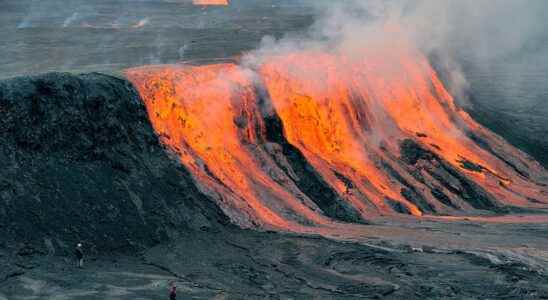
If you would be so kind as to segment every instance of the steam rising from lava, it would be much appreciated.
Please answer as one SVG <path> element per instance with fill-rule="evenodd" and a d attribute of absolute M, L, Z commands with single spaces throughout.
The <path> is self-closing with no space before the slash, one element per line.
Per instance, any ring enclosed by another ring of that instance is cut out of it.
<path fill-rule="evenodd" d="M 245 227 L 256 226 L 300 231 L 304 226 L 329 224 L 335 220 L 361 222 L 377 216 L 401 213 L 415 215 L 460 215 L 500 211 L 505 206 L 547 208 L 546 171 L 537 163 L 473 120 L 457 106 L 426 58 L 400 26 L 389 18 L 370 25 L 349 17 L 343 24 L 337 17 L 324 19 L 312 39 L 298 40 L 289 38 L 279 41 L 265 39 L 262 48 L 245 56 L 242 65 L 228 64 L 198 66 L 180 65 L 148 66 L 127 70 L 126 75 L 134 83 L 144 100 L 153 126 L 167 147 L 178 155 L 182 163 L 190 170 L 201 189 L 219 204 L 235 223 Z M 356 28 L 360 28 L 361 37 L 356 39 Z"/>
<path fill-rule="evenodd" d="M 182 163 L 191 170 L 202 190 L 215 199 L 234 221 L 243 226 L 269 226 L 293 230 L 299 224 L 325 224 L 328 220 L 316 201 L 299 188 L 299 181 L 279 144 L 267 140 L 268 128 L 263 114 L 270 104 L 283 125 L 282 133 L 288 143 L 300 151 L 306 160 L 338 196 L 329 201 L 343 201 L 365 220 L 376 214 L 409 213 L 419 216 L 423 214 L 456 214 L 483 209 L 495 209 L 503 205 L 530 207 L 544 207 L 542 187 L 534 183 L 544 172 L 540 166 L 470 119 L 465 112 L 457 108 L 425 58 L 409 48 L 394 47 L 391 53 L 365 53 L 359 61 L 327 53 L 303 51 L 286 56 L 268 57 L 258 71 L 259 79 L 265 85 L 257 85 L 253 73 L 232 64 L 213 65 L 196 67 L 182 65 L 145 67 L 128 70 L 127 75 L 136 85 L 145 101 L 152 123 L 166 145 L 179 155 Z"/>

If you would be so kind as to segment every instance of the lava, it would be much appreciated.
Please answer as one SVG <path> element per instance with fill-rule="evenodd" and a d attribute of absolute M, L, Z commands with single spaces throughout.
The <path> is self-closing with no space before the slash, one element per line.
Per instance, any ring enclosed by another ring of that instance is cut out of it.
<path fill-rule="evenodd" d="M 266 56 L 256 70 L 249 70 L 232 63 L 200 66 L 180 65 L 148 66 L 127 70 L 126 75 L 134 83 L 145 102 L 152 124 L 164 143 L 192 173 L 201 190 L 215 200 L 234 222 L 245 227 L 256 226 L 298 231 L 302 226 L 331 224 L 333 218 L 319 201 L 299 184 L 301 180 L 287 152 L 281 144 L 286 143 L 300 155 L 307 165 L 336 196 L 327 200 L 356 213 L 361 221 L 382 215 L 410 214 L 418 217 L 423 215 L 458 216 L 498 212 L 508 207 L 547 208 L 546 171 L 536 162 L 476 122 L 456 105 L 426 58 L 418 51 L 399 41 L 385 49 L 365 49 L 358 55 L 349 56 L 336 52 L 305 51 Z M 279 117 L 281 125 L 276 134 L 283 136 L 283 142 L 268 140 L 268 132 L 274 130 L 266 120 Z"/>
<path fill-rule="evenodd" d="M 397 182 L 390 181 L 391 175 L 378 166 L 386 164 L 402 175 L 416 171 L 394 159 L 391 154 L 399 152 L 400 142 L 406 139 L 412 139 L 463 173 L 504 204 L 534 207 L 538 203 L 530 199 L 544 199 L 543 187 L 535 184 L 518 172 L 515 166 L 500 157 L 513 157 L 539 178 L 545 172 L 540 166 L 472 120 L 465 111 L 459 110 L 426 59 L 417 52 L 394 46 L 390 52 L 364 51 L 360 58 L 350 58 L 339 55 L 306 52 L 272 57 L 261 68 L 260 72 L 276 109 L 286 126 L 285 134 L 292 144 L 296 145 L 322 174 L 335 186 L 343 185 L 334 174 L 334 170 L 352 181 L 355 189 L 382 211 L 387 207 L 382 201 L 388 197 L 401 203 L 413 214 L 421 215 L 416 205 L 410 203 L 399 192 L 410 184 L 421 190 L 444 186 L 443 180 L 421 180 L 419 176 L 411 176 Z M 422 194 L 433 210 L 451 212 L 451 208 L 435 200 L 431 192 Z M 483 135 L 482 141 L 490 141 L 490 150 L 497 148 L 502 153 L 491 153 L 471 140 L 470 134 Z M 468 207 L 468 203 L 460 201 L 457 196 L 455 206 Z"/>
<path fill-rule="evenodd" d="M 221 64 L 199 67 L 164 66 L 130 70 L 127 75 L 135 82 L 145 101 L 153 125 L 165 144 L 177 153 L 185 166 L 190 169 L 204 192 L 216 200 L 225 211 L 240 226 L 270 226 L 293 230 L 297 223 L 327 223 L 327 219 L 316 212 L 318 208 L 291 183 L 291 179 L 277 166 L 265 148 L 258 145 L 264 141 L 264 123 L 259 110 L 255 88 L 250 74 L 231 64 Z"/>
<path fill-rule="evenodd" d="M 227 0 L 193 0 L 193 4 L 195 5 L 206 6 L 224 6 L 229 5 L 229 1 Z"/>

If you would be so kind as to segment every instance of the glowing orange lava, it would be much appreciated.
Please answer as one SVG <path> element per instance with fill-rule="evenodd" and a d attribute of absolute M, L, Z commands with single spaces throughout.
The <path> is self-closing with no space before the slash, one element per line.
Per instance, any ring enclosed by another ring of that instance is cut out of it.
<path fill-rule="evenodd" d="M 412 138 L 425 148 L 439 156 L 472 179 L 504 204 L 532 207 L 545 206 L 529 199 L 545 199 L 542 187 L 525 178 L 508 164 L 479 146 L 468 137 L 467 131 L 480 135 L 491 143 L 492 148 L 499 148 L 503 156 L 518 158 L 539 180 L 544 171 L 540 166 L 472 120 L 464 111 L 458 109 L 426 59 L 417 52 L 394 46 L 390 52 L 364 51 L 360 58 L 349 58 L 339 55 L 305 52 L 271 57 L 261 68 L 260 73 L 274 105 L 285 126 L 285 134 L 290 142 L 301 149 L 308 159 L 335 187 L 345 187 L 333 173 L 334 169 L 352 181 L 354 187 L 381 211 L 387 209 L 383 201 L 387 196 L 405 205 L 413 215 L 421 215 L 420 211 L 400 195 L 401 184 L 390 180 L 387 173 L 379 167 L 382 162 L 398 170 L 401 176 L 414 170 L 395 162 L 391 154 L 398 153 L 399 144 L 403 139 Z M 439 211 L 450 213 L 452 209 L 443 205 L 426 192 L 425 199 Z M 405 177 L 406 181 L 422 190 L 431 188 L 411 177 Z M 481 167 L 481 170 L 471 170 L 462 166 L 464 160 Z M 458 206 L 469 209 L 468 204 L 455 198 Z M 359 205 L 363 200 L 352 200 L 353 205 Z"/>
<path fill-rule="evenodd" d="M 216 200 L 229 216 L 241 226 L 271 226 L 279 228 L 292 229 L 296 223 L 324 223 L 328 220 L 316 212 L 318 208 L 292 184 L 290 179 L 275 165 L 270 156 L 259 144 L 262 140 L 264 124 L 257 106 L 257 98 L 250 74 L 231 64 L 222 64 L 199 67 L 164 66 L 130 70 L 127 74 L 135 83 L 145 100 L 150 117 L 156 130 L 166 145 L 179 154 L 182 163 L 191 170 L 203 191 Z"/>
<path fill-rule="evenodd" d="M 193 4 L 195 5 L 208 6 L 219 6 L 217 5 L 224 6 L 229 5 L 229 1 L 227 0 L 193 0 Z"/>
<path fill-rule="evenodd" d="M 339 197 L 331 201 L 341 201 L 355 210 L 363 220 L 380 215 L 407 213 L 415 216 L 430 215 L 464 215 L 498 210 L 506 206 L 547 208 L 546 171 L 537 163 L 476 122 L 465 112 L 458 108 L 425 57 L 411 47 L 398 41 L 389 48 L 364 50 L 351 58 L 342 54 L 308 51 L 265 57 L 263 62 L 254 72 L 232 64 L 198 66 L 180 65 L 148 66 L 127 70 L 126 75 L 135 85 L 143 98 L 153 125 L 162 140 L 191 172 L 202 191 L 215 200 L 234 222 L 244 227 L 255 226 L 301 231 L 302 226 L 328 224 L 332 222 L 320 208 L 318 202 L 301 188 L 289 162 L 285 160 L 282 146 L 267 140 L 266 107 L 281 121 L 284 139 L 302 154 L 307 163 Z"/>

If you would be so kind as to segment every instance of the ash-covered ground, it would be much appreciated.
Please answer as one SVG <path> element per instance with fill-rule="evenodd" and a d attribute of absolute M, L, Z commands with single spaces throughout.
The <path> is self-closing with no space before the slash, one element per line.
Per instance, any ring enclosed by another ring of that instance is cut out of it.
<path fill-rule="evenodd" d="M 352 225 L 345 230 L 329 232 L 323 237 L 242 230 L 228 225 L 226 219 L 192 185 L 185 171 L 164 153 L 130 84 L 122 80 L 99 74 L 85 75 L 54 74 L 5 80 L 0 84 L 1 146 L 0 179 L 0 299 L 167 299 L 168 286 L 175 282 L 179 288 L 179 299 L 429 299 L 450 298 L 459 299 L 548 299 L 548 224 L 544 213 L 503 216 L 494 219 L 420 220 L 409 218 L 372 220 L 373 225 Z M 264 35 L 278 36 L 302 30 L 313 22 L 315 12 L 306 1 L 233 1 L 233 6 L 203 9 L 178 1 L 31 1 L 8 0 L 0 2 L 0 77 L 5 78 L 52 71 L 117 73 L 124 68 L 147 64 L 224 59 L 256 47 Z M 478 66 L 465 50 L 459 57 L 471 85 L 469 95 L 473 105 L 467 108 L 478 120 L 544 164 L 548 163 L 548 83 L 548 39 L 538 38 L 522 50 L 535 54 L 524 59 L 518 53 L 493 60 L 487 68 Z M 85 269 L 76 269 L 72 250 L 73 243 L 83 239 L 87 256 Z M 8 103 L 18 114 L 5 115 Z M 515 84 L 509 92 L 508 82 Z"/>
<path fill-rule="evenodd" d="M 21 254 L 1 258 L 10 262 L 0 291 L 5 299 L 167 299 L 169 285 L 175 283 L 179 289 L 179 299 L 455 299 L 545 299 L 548 295 L 546 268 L 546 224 L 522 225 L 492 225 L 464 222 L 456 224 L 430 223 L 415 224 L 403 230 L 398 223 L 367 228 L 367 237 L 357 241 L 338 242 L 320 237 L 302 236 L 235 230 L 185 235 L 179 240 L 132 255 L 93 255 L 83 270 L 76 268 L 72 259 L 61 255 Z M 409 241 L 420 235 L 420 241 L 411 246 L 406 242 L 400 245 L 401 240 Z M 450 246 L 453 238 L 462 242 L 461 246 Z M 439 248 L 439 237 L 445 240 Z"/>

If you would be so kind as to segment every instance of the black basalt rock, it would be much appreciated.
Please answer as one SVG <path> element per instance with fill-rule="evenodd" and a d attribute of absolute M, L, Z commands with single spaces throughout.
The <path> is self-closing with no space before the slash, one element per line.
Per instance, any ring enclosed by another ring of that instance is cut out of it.
<path fill-rule="evenodd" d="M 29 244 L 40 250 L 46 244 L 63 251 L 69 251 L 75 242 L 82 241 L 87 248 L 98 250 L 116 250 L 127 251 L 166 241 L 184 231 L 191 231 L 226 223 L 227 219 L 214 204 L 199 192 L 187 171 L 168 155 L 159 142 L 147 117 L 146 110 L 133 86 L 126 80 L 101 74 L 72 75 L 67 73 L 51 73 L 42 75 L 9 79 L 0 81 L 0 199 L 0 239 Z"/>
<path fill-rule="evenodd" d="M 403 161 L 407 163 L 412 165 L 416 164 L 418 160 L 422 159 L 427 160 L 431 160 L 435 157 L 431 152 L 426 150 L 419 145 L 411 139 L 405 139 L 400 143 L 400 147 L 401 157 Z"/>
<path fill-rule="evenodd" d="M 412 139 L 405 139 L 400 144 L 400 148 L 401 160 L 407 164 L 418 169 L 411 173 L 419 181 L 424 182 L 424 178 L 419 176 L 420 172 L 417 171 L 423 170 L 436 180 L 435 184 L 440 184 L 445 187 L 451 192 L 464 201 L 468 202 L 471 206 L 477 209 L 489 210 L 499 212 L 499 207 L 495 198 L 486 191 L 480 186 L 463 174 L 463 170 L 478 172 L 484 171 L 483 167 L 472 163 L 464 159 L 460 161 L 460 167 L 462 170 L 455 168 L 441 158 L 436 154 L 424 148 Z M 444 194 L 438 189 L 433 189 L 432 194 L 445 205 L 455 208 L 455 205 L 450 201 L 448 196 Z M 421 160 L 425 162 L 421 164 L 416 164 Z"/>

